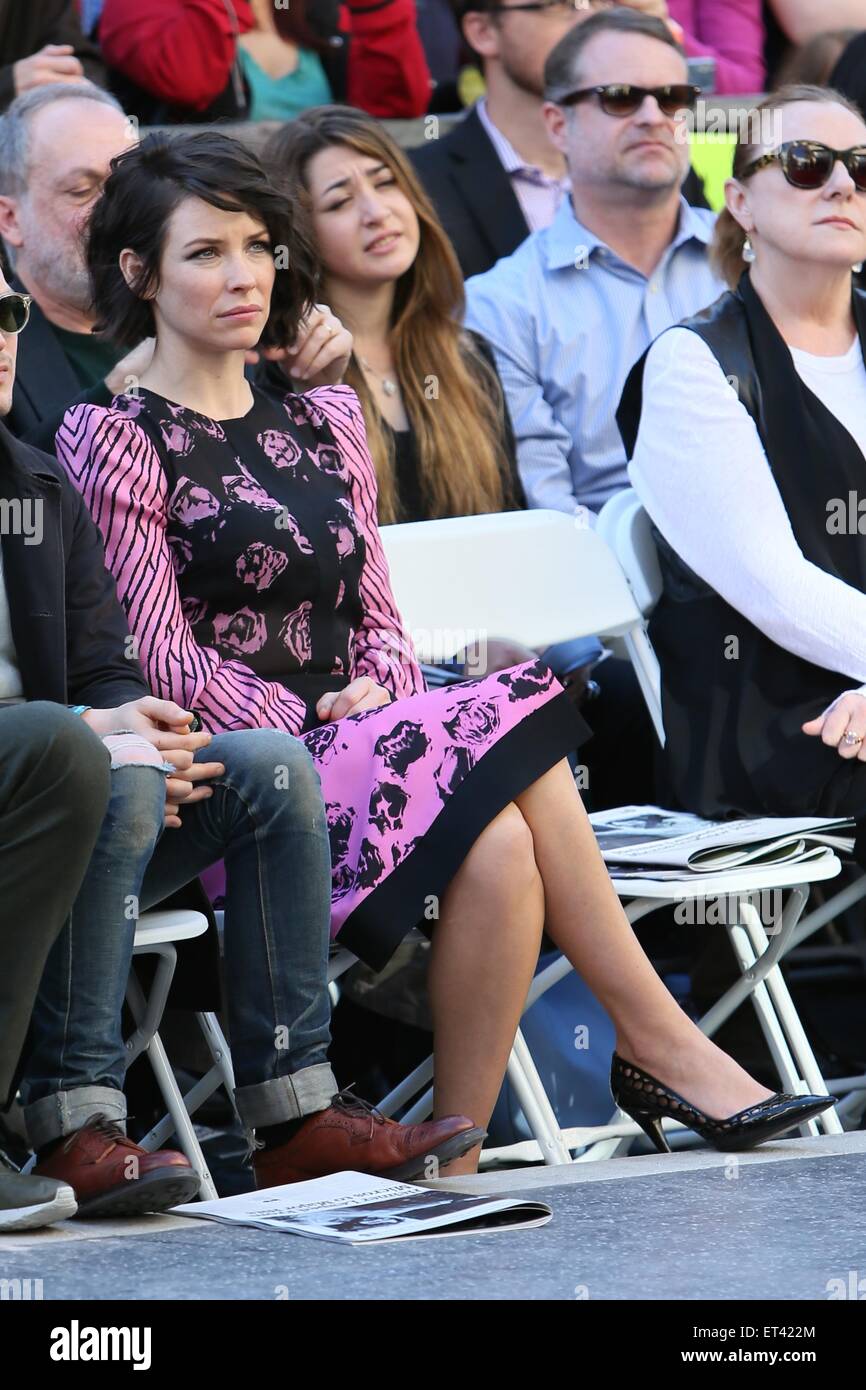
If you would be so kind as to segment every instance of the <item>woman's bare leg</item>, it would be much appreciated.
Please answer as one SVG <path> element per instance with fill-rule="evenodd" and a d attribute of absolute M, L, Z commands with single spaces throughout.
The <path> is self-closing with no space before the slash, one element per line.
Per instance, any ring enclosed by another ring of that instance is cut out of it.
<path fill-rule="evenodd" d="M 563 760 L 514 799 L 532 832 L 535 859 L 544 885 L 547 932 L 609 1013 L 616 1028 L 616 1049 L 625 1059 L 637 1063 L 711 1116 L 724 1118 L 771 1095 L 702 1033 L 674 1001 L 642 950 L 616 896 L 567 762 Z"/>
<path fill-rule="evenodd" d="M 513 803 L 482 832 L 443 896 L 433 938 L 429 984 L 435 1036 L 435 1115 L 464 1114 L 486 1127 L 496 1100 L 539 953 L 544 915 L 544 895 L 527 823 Z M 448 1176 L 476 1171 L 478 1148 L 447 1167 Z"/>

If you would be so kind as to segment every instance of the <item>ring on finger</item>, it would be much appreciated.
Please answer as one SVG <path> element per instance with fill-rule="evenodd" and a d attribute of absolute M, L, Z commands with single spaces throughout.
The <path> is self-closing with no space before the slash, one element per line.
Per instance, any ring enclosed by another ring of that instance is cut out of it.
<path fill-rule="evenodd" d="M 843 744 L 848 747 L 857 747 L 864 742 L 863 735 L 859 734 L 854 731 L 849 729 L 844 733 L 842 740 Z"/>

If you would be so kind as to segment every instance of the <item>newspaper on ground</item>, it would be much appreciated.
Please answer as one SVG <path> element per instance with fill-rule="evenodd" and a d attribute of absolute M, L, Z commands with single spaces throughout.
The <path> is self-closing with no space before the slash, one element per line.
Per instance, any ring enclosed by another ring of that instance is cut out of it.
<path fill-rule="evenodd" d="M 553 1210 L 542 1202 L 505 1198 L 495 1199 L 409 1185 L 401 1182 L 348 1171 L 325 1177 L 211 1201 L 186 1203 L 172 1209 L 171 1214 L 294 1234 L 350 1244 L 361 1244 L 391 1240 L 537 1228 L 551 1220 Z"/>
<path fill-rule="evenodd" d="M 658 870 L 658 876 L 672 879 L 700 873 L 716 873 L 735 869 L 810 864 L 832 857 L 835 852 L 850 852 L 854 843 L 855 823 L 847 818 L 772 817 L 712 822 L 691 814 L 645 805 L 623 807 L 591 814 L 590 820 L 603 856 L 614 877 Z"/>

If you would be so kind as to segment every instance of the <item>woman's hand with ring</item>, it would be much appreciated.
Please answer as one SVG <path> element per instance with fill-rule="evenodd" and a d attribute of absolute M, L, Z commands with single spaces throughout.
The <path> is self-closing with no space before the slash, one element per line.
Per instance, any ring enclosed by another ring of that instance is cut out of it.
<path fill-rule="evenodd" d="M 803 732 L 810 736 L 820 736 L 824 744 L 836 748 L 839 756 L 847 760 L 856 759 L 866 762 L 866 695 L 852 691 L 840 696 L 820 715 L 802 725 Z"/>
<path fill-rule="evenodd" d="M 304 390 L 341 383 L 351 357 L 353 342 L 352 335 L 326 305 L 317 304 L 301 323 L 295 341 L 284 348 L 262 349 L 263 357 L 279 363 L 286 375 L 303 383 Z"/>

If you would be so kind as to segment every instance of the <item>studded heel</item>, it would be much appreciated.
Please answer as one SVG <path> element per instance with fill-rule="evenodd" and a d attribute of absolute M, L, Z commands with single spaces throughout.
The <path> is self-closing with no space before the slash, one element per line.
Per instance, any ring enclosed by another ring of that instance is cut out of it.
<path fill-rule="evenodd" d="M 747 1150 L 802 1124 L 835 1104 L 836 1098 L 831 1096 L 778 1094 L 722 1120 L 708 1116 L 646 1072 L 613 1053 L 610 1086 L 614 1102 L 642 1128 L 659 1152 L 671 1152 L 660 1121 L 665 1117 L 675 1119 L 700 1134 L 709 1144 L 722 1151 Z"/>

